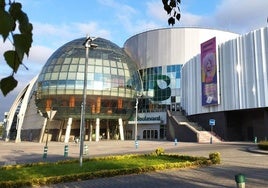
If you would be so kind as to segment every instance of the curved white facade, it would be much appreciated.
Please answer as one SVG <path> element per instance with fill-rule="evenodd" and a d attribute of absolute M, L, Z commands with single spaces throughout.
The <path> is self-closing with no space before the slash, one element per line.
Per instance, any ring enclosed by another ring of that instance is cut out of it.
<path fill-rule="evenodd" d="M 142 33 L 135 35 L 127 40 L 124 45 L 125 49 L 138 65 L 140 69 L 148 68 L 153 67 L 165 65 L 182 64 L 188 61 L 194 56 L 200 53 L 200 44 L 205 41 L 213 37 L 217 37 L 217 45 L 231 39 L 238 37 L 238 35 L 234 33 L 218 30 L 213 29 L 197 28 L 168 28 L 166 29 L 161 29 L 153 30 Z"/>
<path fill-rule="evenodd" d="M 161 29 L 149 31 L 136 35 L 130 38 L 125 42 L 124 47 L 126 51 L 134 60 L 138 65 L 143 81 L 144 95 L 151 97 L 151 104 L 146 104 L 145 104 L 144 108 L 148 110 L 170 109 L 174 110 L 178 109 L 181 101 L 181 67 L 194 56 L 200 53 L 200 44 L 215 36 L 217 39 L 217 44 L 233 39 L 239 36 L 239 35 L 229 32 L 211 29 L 199 28 L 169 28 L 167 29 Z"/>
<path fill-rule="evenodd" d="M 201 102 L 201 59 L 199 54 L 185 64 L 182 69 L 182 100 L 181 105 L 188 115 L 202 114 L 203 113 L 224 111 L 248 109 L 260 108 L 268 106 L 268 82 L 267 73 L 268 69 L 267 65 L 268 51 L 268 30 L 267 27 L 251 32 L 245 35 L 237 37 L 237 38 L 218 45 L 218 84 L 219 88 L 218 92 L 220 101 L 218 105 L 210 106 L 202 106 Z"/>

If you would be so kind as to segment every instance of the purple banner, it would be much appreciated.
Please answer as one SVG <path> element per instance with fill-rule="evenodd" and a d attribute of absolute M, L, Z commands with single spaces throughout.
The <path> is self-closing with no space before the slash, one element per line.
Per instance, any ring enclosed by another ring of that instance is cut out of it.
<path fill-rule="evenodd" d="M 216 51 L 216 39 L 215 37 L 201 44 L 201 72 L 202 92 L 202 106 L 214 105 L 218 104 L 217 83 L 217 72 Z"/>

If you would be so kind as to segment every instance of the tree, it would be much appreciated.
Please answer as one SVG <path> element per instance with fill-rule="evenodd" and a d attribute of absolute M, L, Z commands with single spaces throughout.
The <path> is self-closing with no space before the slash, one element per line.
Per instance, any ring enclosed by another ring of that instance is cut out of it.
<path fill-rule="evenodd" d="M 19 66 L 24 66 L 27 70 L 27 68 L 22 62 L 25 55 L 29 56 L 29 51 L 32 44 L 32 33 L 33 27 L 28 18 L 27 14 L 22 11 L 22 6 L 20 3 L 9 0 L 7 4 L 4 0 L 0 0 L 0 34 L 3 39 L 4 44 L 7 39 L 12 43 L 13 49 L 4 52 L 3 56 L 7 64 L 11 68 L 12 72 L 11 75 L 0 80 L 0 88 L 4 96 L 5 96 L 16 87 L 18 82 L 14 77 L 14 75 L 18 70 Z"/>
<path fill-rule="evenodd" d="M 163 6 L 164 4 L 164 9 L 167 13 L 169 15 L 168 24 L 173 26 L 175 23 L 176 18 L 179 22 L 181 16 L 180 11 L 179 5 L 181 2 L 181 0 L 162 0 Z"/>

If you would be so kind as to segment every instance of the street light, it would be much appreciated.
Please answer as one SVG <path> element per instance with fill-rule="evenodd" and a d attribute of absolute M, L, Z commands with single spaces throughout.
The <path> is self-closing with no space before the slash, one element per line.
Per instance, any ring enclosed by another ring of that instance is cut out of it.
<path fill-rule="evenodd" d="M 143 96 L 141 94 L 137 94 L 136 97 L 136 107 L 135 105 L 136 110 L 135 125 L 135 137 L 134 135 L 135 139 L 135 143 L 136 149 L 138 148 L 138 144 L 137 133 L 138 130 L 137 129 L 138 115 L 138 106 L 139 100 L 138 102 L 139 97 Z"/>
<path fill-rule="evenodd" d="M 83 95 L 83 101 L 81 105 L 81 114 L 80 131 L 80 155 L 79 162 L 80 160 L 80 165 L 82 168 L 83 158 L 83 151 L 84 143 L 85 125 L 85 111 L 86 105 L 87 87 L 87 76 L 88 68 L 89 52 L 89 48 L 93 49 L 97 47 L 98 47 L 98 45 L 92 43 L 94 39 L 93 39 L 88 36 L 87 37 L 84 43 L 82 44 L 85 46 L 86 50 L 86 58 L 84 72 L 84 78 Z"/>

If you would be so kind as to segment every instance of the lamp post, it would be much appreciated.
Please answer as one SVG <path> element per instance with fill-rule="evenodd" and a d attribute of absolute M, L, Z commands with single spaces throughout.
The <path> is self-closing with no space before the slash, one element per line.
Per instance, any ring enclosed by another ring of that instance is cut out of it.
<path fill-rule="evenodd" d="M 136 107 L 135 105 L 136 110 L 136 114 L 135 119 L 136 117 L 135 122 L 135 144 L 137 141 L 137 125 L 138 117 L 137 119 L 138 113 L 138 97 L 136 97 Z"/>
<path fill-rule="evenodd" d="M 138 147 L 138 142 L 137 133 L 138 129 L 137 129 L 138 115 L 138 106 L 139 100 L 138 102 L 139 97 L 143 96 L 139 94 L 137 94 L 136 99 L 136 107 L 135 105 L 136 110 L 135 123 L 135 134 L 134 136 L 135 138 L 134 137 L 135 141 L 136 150 Z"/>
<path fill-rule="evenodd" d="M 80 165 L 82 168 L 83 158 L 83 153 L 85 129 L 85 111 L 86 105 L 87 87 L 87 74 L 88 70 L 89 52 L 89 48 L 91 48 L 92 49 L 97 47 L 98 45 L 92 43 L 93 39 L 88 36 L 87 37 L 84 43 L 82 44 L 85 46 L 86 50 L 86 57 L 84 72 L 84 78 L 83 95 L 83 101 L 81 105 L 81 113 L 80 130 L 80 158 L 79 156 Z"/>

